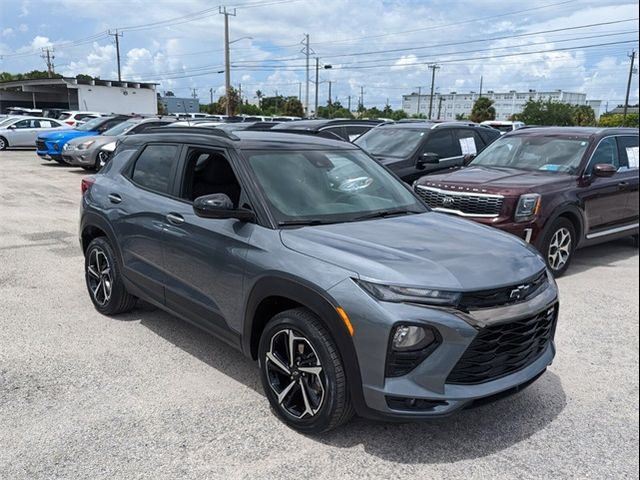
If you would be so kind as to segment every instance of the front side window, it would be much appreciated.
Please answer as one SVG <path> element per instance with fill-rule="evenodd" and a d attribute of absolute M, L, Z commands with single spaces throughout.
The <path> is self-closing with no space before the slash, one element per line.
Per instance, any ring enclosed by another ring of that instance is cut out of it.
<path fill-rule="evenodd" d="M 423 153 L 435 153 L 441 158 L 448 158 L 462 155 L 462 150 L 457 139 L 454 139 L 451 130 L 442 130 L 434 132 L 428 139 L 427 142 L 423 148 Z M 473 144 L 472 133 L 466 136 L 472 139 L 469 141 Z"/>
<path fill-rule="evenodd" d="M 490 145 L 478 155 L 470 165 L 480 166 L 510 168 L 524 170 L 576 174 L 589 143 L 588 137 L 575 137 L 546 134 L 544 135 L 522 135 L 502 137 Z"/>
<path fill-rule="evenodd" d="M 407 156 L 416 150 L 428 131 L 414 128 L 375 128 L 355 139 L 354 143 L 373 156 L 383 156 L 401 158 Z"/>
<path fill-rule="evenodd" d="M 34 121 L 32 120 L 23 120 L 14 124 L 15 128 L 18 129 L 23 129 L 34 128 Z"/>
<path fill-rule="evenodd" d="M 617 169 L 619 169 L 620 165 L 618 153 L 618 149 L 615 137 L 609 137 L 602 139 L 593 153 L 585 174 L 590 175 L 592 172 L 594 166 L 598 164 L 607 164 L 612 165 Z"/>
<path fill-rule="evenodd" d="M 174 145 L 150 145 L 145 148 L 136 161 L 131 175 L 131 179 L 140 186 L 161 194 L 170 194 L 173 186 L 173 180 L 175 177 L 175 169 L 178 162 L 178 148 Z"/>
<path fill-rule="evenodd" d="M 375 161 L 359 150 L 315 150 L 311 151 L 245 151 L 256 180 L 268 201 L 274 215 L 281 225 L 294 224 L 334 223 L 359 220 L 371 216 L 425 212 L 425 208 L 404 185 Z"/>

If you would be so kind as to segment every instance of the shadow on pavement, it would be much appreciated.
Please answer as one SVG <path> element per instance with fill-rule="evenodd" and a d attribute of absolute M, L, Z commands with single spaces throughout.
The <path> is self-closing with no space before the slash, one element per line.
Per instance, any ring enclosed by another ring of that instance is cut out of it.
<path fill-rule="evenodd" d="M 530 437 L 547 426 L 559 415 L 566 405 L 566 399 L 559 376 L 547 371 L 541 378 L 525 390 L 507 398 L 485 405 L 459 412 L 451 417 L 415 423 L 386 423 L 357 418 L 334 432 L 310 438 L 315 441 L 340 448 L 348 448 L 361 444 L 366 452 L 387 460 L 402 463 L 444 463 L 486 456 L 503 450 Z M 230 346 L 193 326 L 145 303 L 141 303 L 133 312 L 116 317 L 124 321 L 140 321 L 142 325 L 191 355 L 260 394 L 264 395 L 255 363 Z"/>
<path fill-rule="evenodd" d="M 575 252 L 573 260 L 565 275 L 567 277 L 581 273 L 594 267 L 614 267 L 616 263 L 632 257 L 638 254 L 638 250 L 635 246 L 634 241 L 632 237 L 628 237 L 593 246 L 580 249 Z"/>

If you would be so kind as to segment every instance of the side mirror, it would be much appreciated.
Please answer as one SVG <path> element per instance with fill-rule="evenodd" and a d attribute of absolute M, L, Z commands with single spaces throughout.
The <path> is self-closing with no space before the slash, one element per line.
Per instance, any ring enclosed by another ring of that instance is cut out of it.
<path fill-rule="evenodd" d="M 15 124 L 13 125 L 11 125 L 6 128 L 9 130 L 15 130 L 17 128 Z"/>
<path fill-rule="evenodd" d="M 244 222 L 251 222 L 255 220 L 255 213 L 249 210 L 240 208 L 236 209 L 231 200 L 226 194 L 219 193 L 202 196 L 195 199 L 193 205 L 193 209 L 196 215 L 203 218 L 220 219 L 227 219 L 234 218 Z"/>
<path fill-rule="evenodd" d="M 474 154 L 467 154 L 463 156 L 463 164 L 464 166 L 468 166 L 476 157 L 476 155 Z"/>
<path fill-rule="evenodd" d="M 617 171 L 616 167 L 610 164 L 596 164 L 593 168 L 593 175 L 597 177 L 602 177 L 606 178 L 615 175 Z"/>
<path fill-rule="evenodd" d="M 417 168 L 424 168 L 428 164 L 438 164 L 440 158 L 438 154 L 431 152 L 424 152 L 418 159 L 416 164 Z"/>

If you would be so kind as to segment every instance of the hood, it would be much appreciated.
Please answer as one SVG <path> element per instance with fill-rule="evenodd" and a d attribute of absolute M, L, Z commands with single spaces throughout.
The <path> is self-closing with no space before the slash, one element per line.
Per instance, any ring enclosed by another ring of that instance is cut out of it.
<path fill-rule="evenodd" d="M 427 287 L 460 291 L 481 290 L 516 284 L 534 275 L 546 267 L 543 261 L 533 249 L 515 236 L 465 220 L 433 212 L 358 222 L 306 227 L 281 231 L 281 238 L 284 245 L 292 250 L 336 265 L 357 273 L 363 279 L 381 283 L 405 286 Z"/>
<path fill-rule="evenodd" d="M 95 136 L 97 132 L 87 132 L 75 130 L 66 130 L 64 131 L 58 131 L 41 134 L 38 137 L 39 139 L 51 141 L 56 141 L 63 140 L 68 141 L 74 138 L 85 136 Z"/>
<path fill-rule="evenodd" d="M 417 181 L 417 185 L 429 186 L 446 189 L 451 186 L 466 187 L 475 191 L 479 188 L 482 193 L 499 193 L 503 195 L 519 195 L 524 191 L 536 191 L 539 187 L 561 185 L 566 183 L 575 182 L 575 178 L 567 174 L 541 171 L 531 171 L 509 168 L 477 166 L 470 166 L 447 173 L 431 175 L 422 178 Z"/>
<path fill-rule="evenodd" d="M 68 141 L 67 143 L 72 146 L 76 146 L 87 141 L 91 141 L 95 142 L 91 145 L 91 148 L 98 147 L 115 140 L 117 137 L 110 136 L 94 135 L 84 136 L 74 138 Z"/>

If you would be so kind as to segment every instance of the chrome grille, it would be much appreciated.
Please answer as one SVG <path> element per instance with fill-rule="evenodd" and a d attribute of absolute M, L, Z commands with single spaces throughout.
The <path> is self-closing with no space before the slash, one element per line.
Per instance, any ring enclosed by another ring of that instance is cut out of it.
<path fill-rule="evenodd" d="M 449 212 L 464 216 L 489 217 L 495 217 L 499 215 L 501 211 L 504 198 L 500 195 L 482 194 L 452 191 L 418 185 L 415 189 L 416 193 L 434 210 Z"/>

